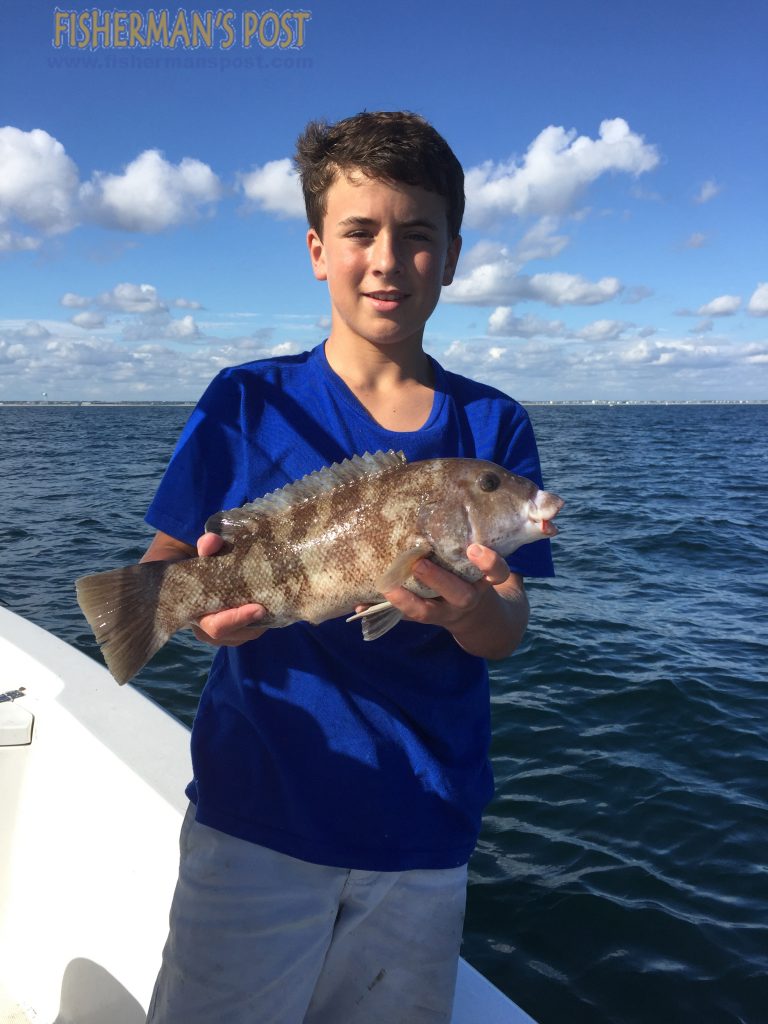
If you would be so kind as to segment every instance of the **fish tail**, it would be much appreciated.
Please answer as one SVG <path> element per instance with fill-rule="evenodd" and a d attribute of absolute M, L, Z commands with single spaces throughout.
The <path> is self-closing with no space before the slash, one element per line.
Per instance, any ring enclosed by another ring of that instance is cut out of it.
<path fill-rule="evenodd" d="M 152 561 L 85 576 L 76 580 L 77 599 L 100 647 L 108 668 L 119 684 L 124 684 L 136 674 L 186 621 L 186 615 L 162 603 L 162 587 L 166 574 L 174 563 L 163 561 Z"/>

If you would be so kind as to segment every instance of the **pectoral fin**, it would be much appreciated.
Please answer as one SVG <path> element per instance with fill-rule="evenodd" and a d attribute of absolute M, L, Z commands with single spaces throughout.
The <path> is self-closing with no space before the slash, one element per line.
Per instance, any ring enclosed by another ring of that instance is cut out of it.
<path fill-rule="evenodd" d="M 362 620 L 362 627 L 363 639 L 367 641 L 378 639 L 396 625 L 402 617 L 402 613 L 389 602 L 385 601 L 372 606 L 361 612 L 347 618 L 347 622 Z"/>
<path fill-rule="evenodd" d="M 396 625 L 402 617 L 402 613 L 388 601 L 383 601 L 347 618 L 347 622 L 361 620 L 364 641 L 373 640 L 383 635 Z M 421 544 L 400 554 L 383 574 L 375 582 L 375 587 L 378 592 L 383 593 L 402 584 L 411 577 L 414 566 L 418 560 L 429 555 L 432 549 L 428 544 Z"/>
<path fill-rule="evenodd" d="M 399 555 L 391 565 L 375 582 L 375 586 L 378 592 L 383 593 L 403 584 L 412 574 L 413 568 L 417 561 L 431 554 L 432 549 L 428 544 L 422 544 Z"/>

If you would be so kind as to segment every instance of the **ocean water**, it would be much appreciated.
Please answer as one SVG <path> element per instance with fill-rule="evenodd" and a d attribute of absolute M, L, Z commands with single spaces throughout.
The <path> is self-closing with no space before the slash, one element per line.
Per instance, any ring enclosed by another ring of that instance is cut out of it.
<path fill-rule="evenodd" d="M 533 621 L 520 651 L 492 667 L 496 792 L 471 869 L 464 955 L 542 1024 L 765 1024 L 768 1013 L 768 405 L 532 406 L 547 485 L 567 499 L 555 544 L 557 579 L 529 583 Z M 73 597 L 75 576 L 138 559 L 151 537 L 142 517 L 189 410 L 175 407 L 0 407 L 0 602 L 96 657 L 95 645 Z M 188 635 L 180 635 L 139 676 L 140 686 L 186 722 L 190 722 L 211 655 Z"/>

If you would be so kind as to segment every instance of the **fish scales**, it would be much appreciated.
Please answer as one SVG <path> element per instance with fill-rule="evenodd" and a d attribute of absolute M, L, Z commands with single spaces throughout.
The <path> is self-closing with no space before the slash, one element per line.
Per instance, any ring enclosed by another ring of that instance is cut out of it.
<path fill-rule="evenodd" d="M 431 595 L 412 576 L 413 565 L 424 556 L 469 580 L 481 576 L 465 554 L 473 540 L 507 555 L 523 544 L 557 532 L 551 521 L 564 502 L 558 497 L 490 462 L 472 459 L 434 459 L 408 464 L 401 452 L 359 456 L 308 476 L 241 508 L 213 515 L 205 528 L 220 533 L 226 545 L 217 556 L 169 562 L 150 562 L 87 576 L 77 580 L 78 599 L 114 676 L 122 683 L 133 676 L 173 633 L 208 613 L 257 601 L 267 610 L 259 625 L 278 628 L 302 620 L 316 624 L 351 611 L 358 605 L 376 605 L 362 615 L 364 638 L 374 639 L 396 624 L 401 614 L 383 599 L 383 592 L 401 584 L 423 595 Z"/>
<path fill-rule="evenodd" d="M 341 614 L 357 604 L 379 598 L 372 582 L 391 564 L 398 551 L 412 547 L 413 526 L 403 517 L 419 490 L 418 481 L 410 481 L 399 465 L 396 471 L 369 478 L 363 477 L 254 523 L 247 550 L 240 557 L 237 546 L 229 557 L 241 564 L 242 582 L 238 589 L 239 604 L 257 592 L 267 611 L 263 625 L 278 625 L 299 619 L 317 623 L 329 617 L 329 607 Z M 272 573 L 271 581 L 263 580 L 258 574 L 267 561 Z"/>

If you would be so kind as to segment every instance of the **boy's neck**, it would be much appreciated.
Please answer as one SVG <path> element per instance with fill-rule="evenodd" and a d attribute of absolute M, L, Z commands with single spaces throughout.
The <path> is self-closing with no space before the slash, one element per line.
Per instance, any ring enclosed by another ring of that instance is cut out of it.
<path fill-rule="evenodd" d="M 325 354 L 331 368 L 351 387 L 375 390 L 417 385 L 432 389 L 434 384 L 431 362 L 418 341 L 410 340 L 400 343 L 376 345 L 358 337 L 342 338 L 332 332 L 325 344 Z"/>
<path fill-rule="evenodd" d="M 380 426 L 393 431 L 416 431 L 430 418 L 434 398 L 434 376 L 431 362 L 421 346 L 412 341 L 383 345 L 374 345 L 360 338 L 345 340 L 334 337 L 333 331 L 325 344 L 326 358 L 332 370 L 340 377 L 367 412 Z"/>

